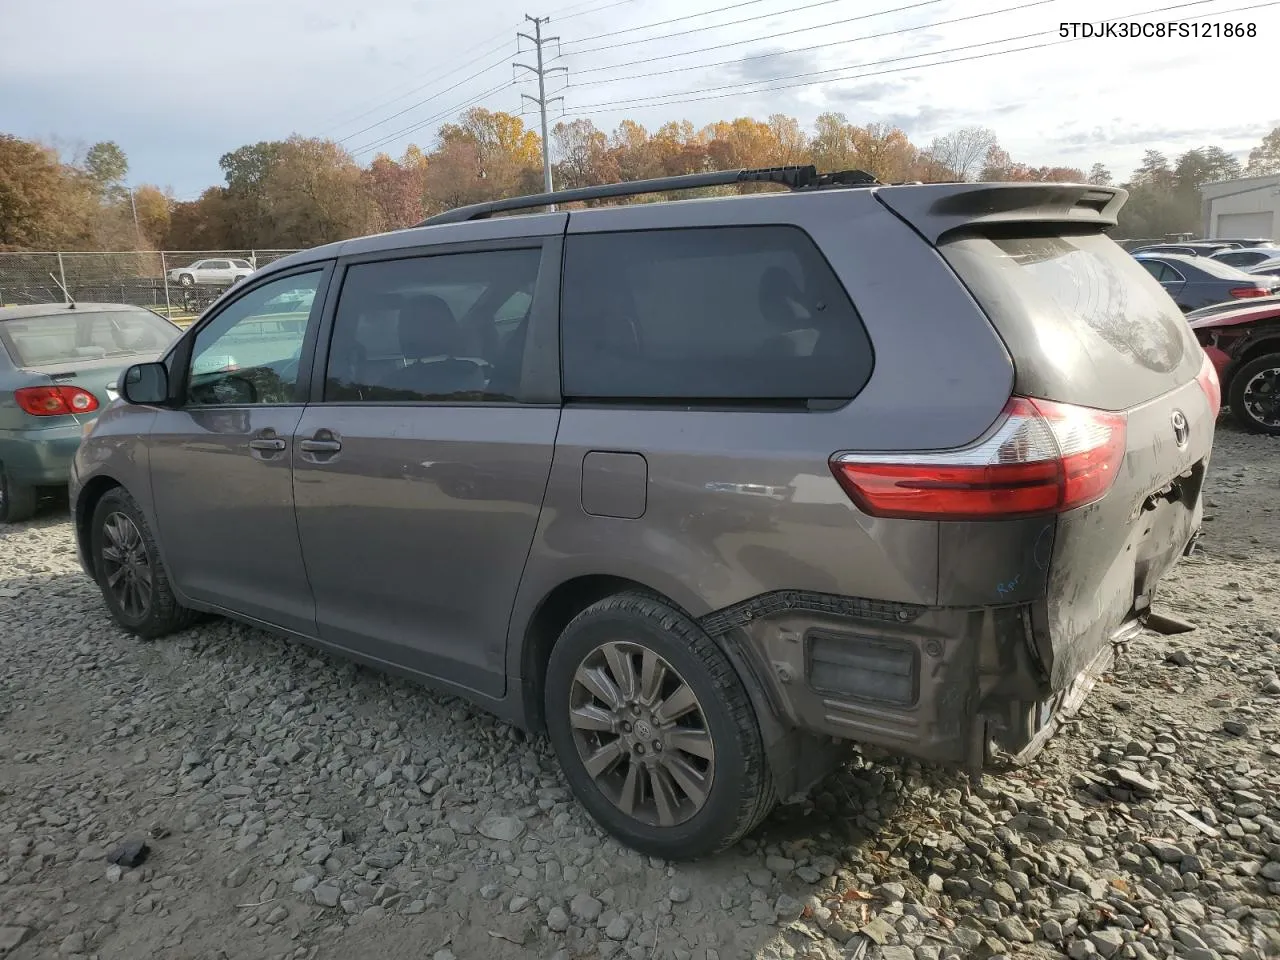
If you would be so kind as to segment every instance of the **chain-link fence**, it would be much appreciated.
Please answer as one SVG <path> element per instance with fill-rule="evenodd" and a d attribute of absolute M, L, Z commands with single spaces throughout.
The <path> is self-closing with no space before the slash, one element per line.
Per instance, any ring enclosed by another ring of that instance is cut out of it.
<path fill-rule="evenodd" d="M 296 251 L 290 250 L 218 250 L 212 251 L 61 252 L 0 253 L 0 306 L 64 302 L 68 293 L 77 302 L 126 303 L 146 307 L 176 319 L 196 315 L 231 286 L 264 265 Z"/>

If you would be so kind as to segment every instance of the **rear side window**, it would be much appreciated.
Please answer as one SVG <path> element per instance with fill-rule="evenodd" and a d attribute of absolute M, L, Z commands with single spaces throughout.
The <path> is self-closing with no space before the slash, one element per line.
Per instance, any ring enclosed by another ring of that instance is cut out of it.
<path fill-rule="evenodd" d="M 1041 314 L 1038 305 L 1048 301 L 1066 316 L 1080 322 L 1123 357 L 1153 371 L 1164 374 L 1177 368 L 1184 355 L 1186 321 L 1175 304 L 1148 274 L 1148 269 L 1103 234 L 1003 236 L 962 239 L 943 245 L 942 250 L 964 280 L 977 281 L 976 270 L 1003 276 L 1002 287 L 1012 287 L 1030 318 Z M 987 286 L 979 281 L 974 290 Z M 1052 332 L 1046 325 L 1041 335 Z"/>
<path fill-rule="evenodd" d="M 566 244 L 562 306 L 563 390 L 566 398 L 608 400 L 771 402 L 846 401 L 858 393 L 871 375 L 871 345 L 852 302 L 811 238 L 798 228 L 783 225 L 641 231 L 569 236 Z"/>

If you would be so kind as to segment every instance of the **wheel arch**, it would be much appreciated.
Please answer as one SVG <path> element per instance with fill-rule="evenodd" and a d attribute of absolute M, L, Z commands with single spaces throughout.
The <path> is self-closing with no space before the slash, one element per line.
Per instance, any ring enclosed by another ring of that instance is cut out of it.
<path fill-rule="evenodd" d="M 1248 363 L 1259 357 L 1274 353 L 1280 354 L 1280 327 L 1267 329 L 1256 341 L 1250 343 L 1232 362 L 1225 372 L 1221 386 L 1224 393 L 1230 389 L 1230 384 L 1238 370 Z"/>
<path fill-rule="evenodd" d="M 105 494 L 113 489 L 123 487 L 119 480 L 109 474 L 100 474 L 90 479 L 78 493 L 73 509 L 73 514 L 77 544 L 84 560 L 87 571 L 95 580 L 97 576 L 92 553 L 90 526 L 97 505 Z"/>
<path fill-rule="evenodd" d="M 583 610 L 606 597 L 625 592 L 640 593 L 668 605 L 700 625 L 703 619 L 663 591 L 630 577 L 605 574 L 588 574 L 568 578 L 546 592 L 534 608 L 522 632 L 519 659 L 520 716 L 526 729 L 537 733 L 545 732 L 544 694 L 548 662 L 555 643 L 569 622 Z M 767 664 L 756 663 L 746 643 L 739 643 L 734 631 L 719 635 L 710 634 L 712 640 L 725 656 L 744 687 L 752 704 L 773 772 L 780 786 L 793 782 L 803 772 L 793 770 L 789 752 L 798 731 L 783 719 L 771 691 L 767 689 Z"/>

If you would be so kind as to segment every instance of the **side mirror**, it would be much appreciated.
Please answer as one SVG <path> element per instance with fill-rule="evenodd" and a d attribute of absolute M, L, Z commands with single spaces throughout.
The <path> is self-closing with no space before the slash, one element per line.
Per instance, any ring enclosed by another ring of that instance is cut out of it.
<path fill-rule="evenodd" d="M 157 405 L 167 402 L 169 391 L 168 369 L 162 362 L 150 362 L 130 366 L 119 380 L 119 393 L 127 403 L 138 405 Z"/>

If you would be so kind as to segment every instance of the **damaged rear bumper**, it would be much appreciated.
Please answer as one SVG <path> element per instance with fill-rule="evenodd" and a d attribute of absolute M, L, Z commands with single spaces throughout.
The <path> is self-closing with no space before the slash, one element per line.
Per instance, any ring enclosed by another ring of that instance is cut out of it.
<path fill-rule="evenodd" d="M 1024 764 L 1036 756 L 1064 721 L 1076 713 L 1125 642 L 1142 629 L 1142 621 L 1133 617 L 1083 660 L 1084 667 L 1057 689 L 1050 684 L 1048 670 L 1035 658 L 1033 603 L 977 608 L 929 608 L 795 592 L 766 595 L 704 619 L 703 623 L 755 676 L 775 717 L 782 723 L 813 735 L 869 744 L 933 762 L 982 769 Z"/>

